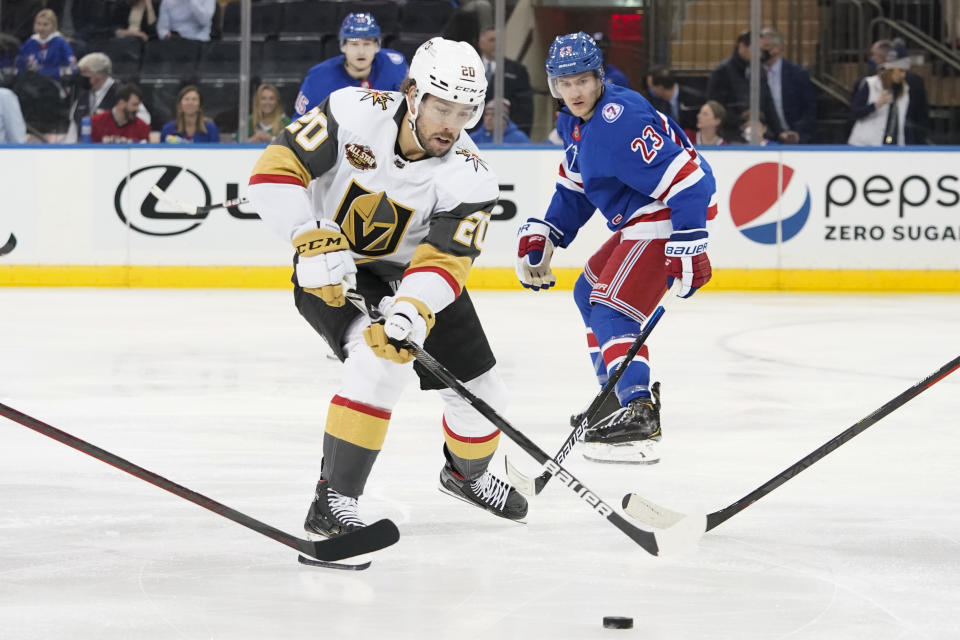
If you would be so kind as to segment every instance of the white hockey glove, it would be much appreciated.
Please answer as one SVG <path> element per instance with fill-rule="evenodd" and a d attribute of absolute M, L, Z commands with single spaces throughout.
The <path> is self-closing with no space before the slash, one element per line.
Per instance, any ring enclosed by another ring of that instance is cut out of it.
<path fill-rule="evenodd" d="M 366 342 L 377 356 L 402 364 L 410 362 L 414 357 L 412 352 L 401 345 L 401 341 L 408 340 L 418 345 L 422 345 L 435 321 L 434 315 L 424 303 L 413 298 L 403 297 L 387 297 L 380 300 L 379 309 L 385 320 L 372 324 L 363 331 Z"/>
<path fill-rule="evenodd" d="M 357 270 L 351 255 L 348 241 L 334 221 L 325 219 L 316 223 L 317 229 L 311 226 L 300 231 L 293 239 L 293 245 L 297 251 L 296 278 L 298 283 L 305 291 L 318 297 L 330 306 L 339 307 L 345 305 L 344 288 L 355 288 Z"/>
<path fill-rule="evenodd" d="M 555 229 L 543 221 L 535 218 L 528 218 L 526 222 L 518 228 L 518 248 L 516 266 L 516 274 L 523 287 L 532 289 L 536 291 L 549 288 L 556 283 L 556 279 L 550 267 L 550 263 L 555 243 L 559 241 L 559 235 Z"/>

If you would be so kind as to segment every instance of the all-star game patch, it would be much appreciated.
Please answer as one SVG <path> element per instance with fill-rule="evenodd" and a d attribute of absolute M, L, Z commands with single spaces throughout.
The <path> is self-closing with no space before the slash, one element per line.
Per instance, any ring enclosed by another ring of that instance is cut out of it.
<path fill-rule="evenodd" d="M 481 166 L 484 170 L 488 170 L 486 162 L 478 155 L 467 149 L 459 148 L 454 152 L 458 155 L 464 156 L 466 162 L 472 162 L 475 170 L 478 172 Z"/>
<path fill-rule="evenodd" d="M 387 111 L 389 103 L 395 101 L 395 99 L 389 92 L 367 89 L 361 90 L 364 95 L 360 99 L 360 103 L 369 100 L 373 106 L 380 105 L 383 111 Z"/>
<path fill-rule="evenodd" d="M 345 144 L 345 152 L 346 158 L 351 165 L 357 169 L 362 170 L 376 169 L 377 165 L 374 153 L 368 146 L 354 143 Z"/>

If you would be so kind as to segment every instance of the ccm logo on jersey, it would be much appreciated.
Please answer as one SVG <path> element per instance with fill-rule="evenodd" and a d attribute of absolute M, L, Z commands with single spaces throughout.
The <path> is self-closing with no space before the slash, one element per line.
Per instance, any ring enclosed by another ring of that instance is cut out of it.
<path fill-rule="evenodd" d="M 665 248 L 665 255 L 670 256 L 690 256 L 705 253 L 707 249 L 707 241 L 691 246 L 675 245 L 667 244 Z"/>
<path fill-rule="evenodd" d="M 345 156 L 349 163 L 354 167 L 360 170 L 376 169 L 377 165 L 373 151 L 367 146 L 354 143 L 350 143 L 345 146 Z"/>
<path fill-rule="evenodd" d="M 605 121 L 609 123 L 615 122 L 621 115 L 623 113 L 624 107 L 617 103 L 609 103 L 602 108 L 602 115 Z"/>

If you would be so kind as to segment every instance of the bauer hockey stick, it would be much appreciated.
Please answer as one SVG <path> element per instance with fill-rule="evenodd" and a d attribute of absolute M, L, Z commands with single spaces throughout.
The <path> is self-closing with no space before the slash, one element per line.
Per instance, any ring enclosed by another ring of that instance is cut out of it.
<path fill-rule="evenodd" d="M 661 303 L 648 318 L 640 333 L 634 341 L 615 371 L 609 376 L 607 381 L 576 424 L 552 460 L 558 463 L 562 462 L 585 432 L 590 422 L 608 395 L 612 392 L 628 366 L 639 351 L 665 311 L 665 306 Z M 529 496 L 539 495 L 552 476 L 552 472 L 548 469 L 534 479 L 522 473 L 505 457 L 504 461 L 508 477 L 517 489 Z"/>
<path fill-rule="evenodd" d="M 610 522 L 647 552 L 655 556 L 688 548 L 696 544 L 703 533 L 702 529 L 678 527 L 669 531 L 670 535 L 664 535 L 666 531 L 654 532 L 646 531 L 631 524 L 617 512 L 521 432 L 514 427 L 483 400 L 474 394 L 443 365 L 414 342 L 405 339 L 399 342 L 402 347 L 409 349 L 419 363 L 462 398 L 484 417 L 498 428 L 539 463 L 544 465 L 598 514 Z M 376 307 L 368 307 L 363 296 L 353 289 L 344 294 L 360 311 L 375 321 L 384 319 Z"/>
<path fill-rule="evenodd" d="M 116 455 L 78 438 L 4 404 L 0 402 L 0 415 L 80 451 L 171 493 L 185 499 L 320 561 L 326 562 L 339 560 L 376 551 L 398 542 L 399 533 L 394 523 L 386 518 L 352 532 L 320 541 L 304 540 L 282 531 L 143 468 Z M 333 568 L 344 568 L 343 564 Z"/>
<path fill-rule="evenodd" d="M 871 426 L 955 371 L 960 368 L 960 355 L 947 363 L 935 372 L 903 392 L 867 416 L 862 419 L 740 499 L 726 507 L 705 515 L 690 516 L 662 507 L 634 494 L 626 495 L 622 504 L 627 513 L 650 526 L 668 529 L 685 521 L 692 521 L 705 533 L 713 529 L 773 491 Z"/>
<path fill-rule="evenodd" d="M 215 204 L 199 206 L 189 205 L 166 194 L 166 192 L 157 185 L 153 185 L 150 189 L 151 194 L 158 200 L 174 206 L 180 209 L 185 213 L 192 215 L 203 215 L 215 209 L 224 208 L 228 208 L 245 204 L 249 202 L 246 197 L 242 197 L 229 200 Z"/>

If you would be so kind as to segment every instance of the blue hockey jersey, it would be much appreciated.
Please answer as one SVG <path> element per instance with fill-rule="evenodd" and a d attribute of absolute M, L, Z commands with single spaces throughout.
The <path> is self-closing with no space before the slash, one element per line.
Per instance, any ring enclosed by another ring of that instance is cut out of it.
<path fill-rule="evenodd" d="M 343 54 L 325 60 L 312 67 L 308 72 L 301 86 L 295 105 L 295 113 L 302 115 L 322 102 L 334 91 L 346 87 L 360 87 L 386 91 L 399 91 L 407 72 L 407 64 L 403 54 L 395 50 L 382 48 L 375 55 L 368 78 L 365 82 L 352 78 L 345 69 L 345 58 Z"/>
<path fill-rule="evenodd" d="M 716 217 L 715 181 L 711 169 L 680 128 L 672 119 L 656 110 L 639 93 L 607 82 L 590 120 L 584 122 L 562 108 L 557 121 L 557 130 L 565 148 L 555 192 L 544 219 L 559 233 L 558 245 L 566 248 L 597 209 L 601 212 L 611 230 L 620 230 L 630 226 L 630 237 L 637 239 L 668 238 L 673 230 L 705 229 L 707 220 Z"/>
<path fill-rule="evenodd" d="M 16 61 L 16 65 L 19 73 L 30 70 L 55 78 L 75 73 L 77 60 L 69 43 L 57 32 L 53 32 L 43 41 L 35 34 L 20 47 Z"/>

